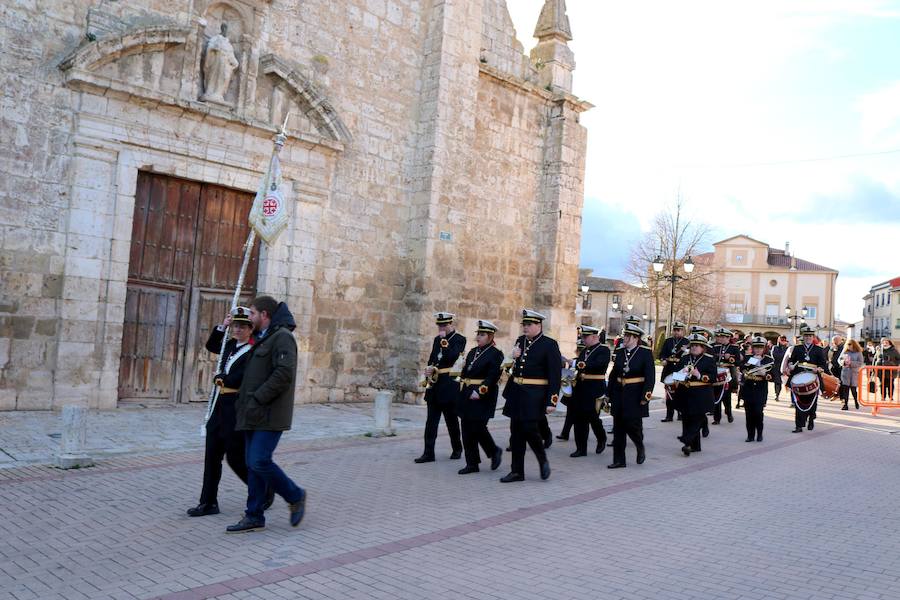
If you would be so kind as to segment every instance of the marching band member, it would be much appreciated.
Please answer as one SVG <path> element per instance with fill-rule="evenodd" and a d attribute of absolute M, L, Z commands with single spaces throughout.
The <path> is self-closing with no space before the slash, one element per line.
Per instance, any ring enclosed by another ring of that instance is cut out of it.
<path fill-rule="evenodd" d="M 676 370 L 679 363 L 682 357 L 687 350 L 688 346 L 687 340 L 684 336 L 684 324 L 675 320 L 672 325 L 672 337 L 666 339 L 662 347 L 659 358 L 663 363 L 661 381 L 664 381 L 667 376 Z M 660 422 L 669 422 L 673 421 L 675 410 L 675 400 L 667 393 L 665 402 L 666 406 L 666 416 Z M 679 420 L 681 420 L 681 416 L 679 412 Z"/>
<path fill-rule="evenodd" d="M 763 421 L 763 413 L 768 394 L 769 383 L 772 379 L 772 369 L 774 365 L 774 359 L 766 353 L 768 342 L 764 337 L 758 336 L 751 339 L 750 346 L 752 355 L 744 362 L 741 368 L 743 379 L 740 389 L 739 396 L 743 401 L 745 410 L 747 437 L 746 442 L 762 441 Z"/>
<path fill-rule="evenodd" d="M 567 409 L 563 427 L 561 433 L 555 437 L 560 440 L 568 441 L 570 432 L 574 424 L 573 415 L 573 411 L 569 410 L 569 399 L 565 396 L 559 401 L 568 408 Z M 574 365 L 577 361 L 577 355 L 581 353 L 585 346 L 582 339 L 579 334 L 576 346 L 576 358 L 574 358 L 570 361 L 562 357 L 565 366 Z"/>
<path fill-rule="evenodd" d="M 717 371 L 715 358 L 708 351 L 712 348 L 708 339 L 699 333 L 693 333 L 686 339 L 689 346 L 689 352 L 681 358 L 675 372 L 680 374 L 682 381 L 676 383 L 675 402 L 682 414 L 682 434 L 678 439 L 683 443 L 682 451 L 687 457 L 693 452 L 701 451 L 701 434 L 707 422 L 706 417 L 714 402 L 714 394 L 712 385 L 716 378 Z"/>
<path fill-rule="evenodd" d="M 424 437 L 424 450 L 422 455 L 413 461 L 417 463 L 435 462 L 435 446 L 440 419 L 443 415 L 450 439 L 452 448 L 451 460 L 460 459 L 462 452 L 459 422 L 456 410 L 458 391 L 458 385 L 450 375 L 451 369 L 465 348 L 466 338 L 457 332 L 453 326 L 454 314 L 443 312 L 439 312 L 434 315 L 439 334 L 434 339 L 425 374 L 426 379 L 433 382 L 426 388 L 425 399 L 427 406 L 427 413 Z"/>
<path fill-rule="evenodd" d="M 462 441 L 465 453 L 466 466 L 458 471 L 461 475 L 478 472 L 480 460 L 479 444 L 491 461 L 491 470 L 496 470 L 501 463 L 502 451 L 495 443 L 487 427 L 488 421 L 494 416 L 497 402 L 504 355 L 494 344 L 494 336 L 498 328 L 489 321 L 479 319 L 476 335 L 477 346 L 468 353 L 460 378 L 460 388 L 458 410 L 462 423 Z"/>
<path fill-rule="evenodd" d="M 568 407 L 573 414 L 576 449 L 569 457 L 587 456 L 588 426 L 592 429 L 597 439 L 596 454 L 600 453 L 605 449 L 607 440 L 606 432 L 600 420 L 598 412 L 598 400 L 606 394 L 606 374 L 610 360 L 610 349 L 604 344 L 600 343 L 599 329 L 583 324 L 579 329 L 579 333 L 585 345 L 577 357 L 575 364 L 578 373 Z"/>
<path fill-rule="evenodd" d="M 648 404 L 651 398 L 655 380 L 655 370 L 654 359 L 650 350 L 640 345 L 644 332 L 640 327 L 627 322 L 623 334 L 623 345 L 615 355 L 614 364 L 609 376 L 609 392 L 614 435 L 613 447 L 614 451 L 613 463 L 608 468 L 626 468 L 625 452 L 626 435 L 631 438 L 637 449 L 637 464 L 642 464 L 645 460 L 645 449 L 643 439 L 642 418 L 649 416 Z"/>
<path fill-rule="evenodd" d="M 505 386 L 503 396 L 506 402 L 502 413 L 511 419 L 511 443 L 512 461 L 510 473 L 499 480 L 504 483 L 524 480 L 524 461 L 526 444 L 531 447 L 539 463 L 541 479 L 547 480 L 550 475 L 550 466 L 546 455 L 544 443 L 538 428 L 540 419 L 554 411 L 559 398 L 562 364 L 558 342 L 543 334 L 542 324 L 546 317 L 532 310 L 522 310 L 522 323 L 524 334 L 518 338 L 512 357 L 514 361 L 512 373 Z"/>
<path fill-rule="evenodd" d="M 724 406 L 726 416 L 729 423 L 733 422 L 731 401 L 732 387 L 737 385 L 737 379 L 733 370 L 742 363 L 742 353 L 738 347 L 730 343 L 733 334 L 729 329 L 720 328 L 715 331 L 716 344 L 712 347 L 712 352 L 718 363 L 718 367 L 730 369 L 732 380 L 731 384 L 723 382 L 714 386 L 717 393 L 721 395 L 721 401 L 714 404 L 713 425 L 720 424 L 722 413 L 722 407 Z"/>
<path fill-rule="evenodd" d="M 815 336 L 815 331 L 805 323 L 800 329 L 802 342 L 794 346 L 790 353 L 784 374 L 789 377 L 786 384 L 790 389 L 792 381 L 797 374 L 804 372 L 811 372 L 816 373 L 819 379 L 819 390 L 823 385 L 821 375 L 827 367 L 827 357 L 824 349 L 814 344 Z M 795 426 L 794 433 L 801 432 L 806 424 L 808 430 L 813 430 L 818 396 L 813 399 L 808 409 L 802 409 L 792 391 L 792 397 L 795 410 Z"/>

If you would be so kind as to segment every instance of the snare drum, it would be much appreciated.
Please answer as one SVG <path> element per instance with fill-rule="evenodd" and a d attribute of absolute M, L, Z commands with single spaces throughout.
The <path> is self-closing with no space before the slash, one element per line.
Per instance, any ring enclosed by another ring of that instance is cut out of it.
<path fill-rule="evenodd" d="M 715 385 L 727 385 L 731 380 L 730 369 L 726 367 L 717 367 L 717 374 L 716 381 Z"/>
<path fill-rule="evenodd" d="M 677 383 L 674 379 L 674 374 L 669 373 L 663 380 L 664 385 L 666 390 L 670 396 L 674 395 Z"/>
<path fill-rule="evenodd" d="M 805 409 L 811 406 L 817 395 L 820 387 L 818 377 L 815 373 L 807 372 L 802 372 L 793 376 L 791 380 L 790 387 L 800 408 Z"/>

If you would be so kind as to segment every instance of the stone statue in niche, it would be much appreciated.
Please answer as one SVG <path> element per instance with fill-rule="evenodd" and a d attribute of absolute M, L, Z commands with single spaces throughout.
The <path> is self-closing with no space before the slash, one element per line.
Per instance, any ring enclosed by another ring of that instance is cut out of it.
<path fill-rule="evenodd" d="M 232 45 L 226 36 L 227 32 L 227 23 L 222 23 L 220 27 L 220 33 L 210 38 L 207 45 L 203 71 L 204 81 L 204 93 L 200 100 L 225 103 L 225 97 L 233 74 L 239 64 Z"/>

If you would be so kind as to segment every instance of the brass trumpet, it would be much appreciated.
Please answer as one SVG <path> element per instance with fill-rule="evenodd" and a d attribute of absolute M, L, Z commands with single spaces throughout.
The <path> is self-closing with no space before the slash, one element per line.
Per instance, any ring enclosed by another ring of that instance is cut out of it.
<path fill-rule="evenodd" d="M 438 375 L 437 372 L 437 368 L 432 365 L 428 365 L 429 368 L 434 368 L 434 371 L 429 375 L 424 375 L 421 383 L 420 384 L 425 390 L 429 390 L 437 380 Z"/>

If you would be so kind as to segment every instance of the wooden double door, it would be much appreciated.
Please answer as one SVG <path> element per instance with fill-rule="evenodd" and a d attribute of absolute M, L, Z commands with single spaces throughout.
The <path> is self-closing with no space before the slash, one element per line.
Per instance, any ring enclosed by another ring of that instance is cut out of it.
<path fill-rule="evenodd" d="M 206 401 L 215 367 L 215 357 L 204 348 L 211 329 L 220 323 L 230 306 L 242 262 L 244 244 L 249 233 L 248 214 L 254 198 L 251 193 L 141 171 L 138 175 L 130 253 L 118 392 L 119 402 L 158 403 Z M 252 255 L 245 278 L 243 300 L 249 300 L 255 292 L 258 266 L 258 244 Z"/>

